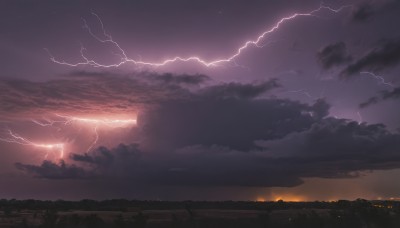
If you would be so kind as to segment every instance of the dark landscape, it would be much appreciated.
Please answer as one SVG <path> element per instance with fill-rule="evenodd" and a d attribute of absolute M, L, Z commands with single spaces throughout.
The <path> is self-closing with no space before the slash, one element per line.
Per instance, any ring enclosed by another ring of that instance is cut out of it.
<path fill-rule="evenodd" d="M 12 227 L 25 228 L 29 227 L 58 228 L 73 228 L 77 227 L 88 228 L 105 227 L 126 228 L 135 227 L 142 228 L 146 227 L 153 228 L 187 228 L 196 227 L 200 228 L 249 227 L 259 228 L 276 227 L 323 228 L 346 227 L 350 228 L 379 227 L 400 227 L 400 202 L 394 201 L 368 201 L 360 198 L 354 201 L 341 200 L 333 202 L 286 202 L 282 201 L 272 202 L 258 202 L 244 201 L 240 202 L 230 201 L 217 202 L 185 201 L 179 202 L 114 200 L 96 201 L 92 200 L 70 201 L 11 200 L 0 200 L 1 215 L 0 227 Z"/>

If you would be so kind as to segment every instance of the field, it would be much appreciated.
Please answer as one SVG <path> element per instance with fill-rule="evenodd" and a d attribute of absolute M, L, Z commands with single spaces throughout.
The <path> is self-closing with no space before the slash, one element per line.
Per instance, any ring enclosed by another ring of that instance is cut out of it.
<path fill-rule="evenodd" d="M 77 227 L 81 228 L 110 227 L 146 227 L 153 228 L 214 227 L 218 228 L 229 227 L 283 227 L 305 227 L 309 228 L 316 227 L 400 227 L 399 205 L 397 202 L 385 201 L 374 202 L 362 200 L 353 201 L 296 203 L 290 202 L 174 202 L 114 200 L 100 202 L 94 201 L 80 201 L 76 202 L 58 201 L 14 201 L 1 200 L 1 207 L 4 211 L 0 215 L 0 227 L 45 227 Z"/>

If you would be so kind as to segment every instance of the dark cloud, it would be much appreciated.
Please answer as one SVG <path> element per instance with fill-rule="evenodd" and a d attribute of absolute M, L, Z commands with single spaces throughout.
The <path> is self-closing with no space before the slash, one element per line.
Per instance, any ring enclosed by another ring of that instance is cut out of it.
<path fill-rule="evenodd" d="M 352 172 L 356 172 L 365 170 L 388 169 L 398 168 L 400 165 L 400 157 L 398 151 L 400 136 L 398 133 L 392 133 L 387 130 L 383 124 L 377 124 L 369 125 L 341 119 L 327 118 L 312 125 L 311 128 L 305 131 L 291 134 L 281 139 L 259 142 L 264 147 L 268 150 L 267 154 L 274 158 L 285 158 L 289 161 L 293 161 L 293 165 L 298 172 L 300 176 L 317 177 L 325 177 L 330 178 L 352 176 Z"/>
<path fill-rule="evenodd" d="M 92 173 L 80 167 L 73 165 L 69 165 L 65 163 L 62 159 L 59 164 L 54 163 L 50 161 L 45 161 L 39 166 L 16 163 L 15 167 L 20 170 L 31 174 L 36 177 L 40 178 L 51 179 L 77 179 L 93 177 Z"/>
<path fill-rule="evenodd" d="M 277 79 L 272 79 L 266 82 L 255 84 L 248 84 L 234 83 L 234 82 L 216 85 L 207 87 L 201 90 L 200 94 L 210 99 L 227 99 L 231 98 L 246 99 L 251 99 L 259 96 L 271 90 L 280 86 Z"/>
<path fill-rule="evenodd" d="M 153 78 L 157 81 L 159 81 L 166 84 L 174 84 L 195 85 L 199 85 L 211 79 L 208 76 L 204 75 L 176 75 L 168 73 L 167 74 L 157 75 Z"/>
<path fill-rule="evenodd" d="M 391 99 L 399 99 L 400 97 L 400 87 L 395 87 L 397 88 L 394 88 L 390 91 L 384 91 L 380 93 L 380 95 L 369 98 L 368 100 L 360 104 L 360 108 L 364 108 L 374 104 L 380 103 L 379 102 Z"/>
<path fill-rule="evenodd" d="M 353 21 L 360 22 L 364 22 L 371 18 L 375 13 L 374 7 L 368 2 L 363 2 L 363 3 L 358 5 L 354 7 L 353 8 L 351 15 Z"/>
<path fill-rule="evenodd" d="M 399 9 L 400 3 L 398 0 L 364 0 L 358 3 L 359 4 L 354 5 L 350 16 L 351 16 L 351 20 L 355 22 L 367 22 L 371 20 L 372 18 L 376 18 L 380 17 L 385 14 L 387 14 L 391 12 L 394 12 Z"/>
<path fill-rule="evenodd" d="M 71 160 L 78 162 L 90 167 L 91 173 L 95 173 L 99 175 L 124 175 L 124 171 L 137 169 L 136 164 L 140 158 L 141 154 L 137 144 L 127 145 L 121 144 L 114 149 L 109 149 L 105 147 L 100 147 L 90 153 L 80 154 L 71 154 Z"/>
<path fill-rule="evenodd" d="M 330 44 L 322 48 L 321 49 L 317 54 L 317 58 L 319 62 L 324 69 L 329 69 L 335 66 L 341 65 L 345 63 L 348 63 L 352 58 L 348 53 L 345 42 L 336 42 L 338 43 Z"/>
<path fill-rule="evenodd" d="M 208 96 L 202 96 L 203 92 L 194 97 L 190 100 L 168 102 L 161 104 L 155 111 L 144 113 L 139 117 L 138 122 L 141 129 L 139 134 L 143 137 L 142 143 L 157 150 L 165 150 L 198 144 L 211 146 L 213 144 L 225 146 L 236 149 L 248 149 L 254 147 L 254 140 L 276 138 L 281 137 L 293 131 L 301 131 L 308 128 L 315 120 L 324 117 L 328 112 L 329 106 L 322 100 L 311 106 L 297 102 L 284 99 L 271 98 L 267 99 L 241 99 L 235 96 L 238 93 L 233 93 L 235 97 L 226 97 L 225 86 L 220 87 L 222 92 L 215 92 L 216 88 L 211 88 L 215 96 L 213 100 Z M 221 93 L 225 99 L 215 99 L 221 97 Z M 239 87 L 241 92 L 242 87 Z"/>
<path fill-rule="evenodd" d="M 130 74 L 126 74 L 125 77 L 139 79 L 144 80 L 150 83 L 158 82 L 165 84 L 169 84 L 198 85 L 212 79 L 209 76 L 201 74 L 196 74 L 192 75 L 186 74 L 178 74 L 178 75 L 170 73 L 166 73 L 160 74 L 148 72 L 144 71 L 145 72 L 137 72 Z M 110 77 L 121 78 L 122 75 L 114 72 L 104 71 L 99 72 L 87 71 L 74 71 L 63 76 L 67 77 L 72 78 L 78 77 L 76 78 L 93 78 Z"/>
<path fill-rule="evenodd" d="M 397 142 L 395 141 L 400 135 L 391 133 L 381 124 L 360 124 L 356 122 L 343 119 L 327 118 L 315 123 L 308 130 L 290 134 L 281 139 L 265 141 L 264 147 L 268 148 L 274 157 L 305 157 L 314 156 L 318 157 L 333 156 L 332 162 L 336 155 L 340 160 L 342 156 L 348 157 L 352 159 L 360 155 L 369 156 L 379 156 L 378 151 L 385 155 L 391 154 L 395 155 Z M 382 148 L 379 150 L 376 148 Z"/>
<path fill-rule="evenodd" d="M 227 147 L 215 146 L 208 147 L 204 146 L 192 146 L 169 152 L 166 159 L 163 155 L 161 159 L 146 155 L 138 149 L 137 145 L 126 146 L 121 144 L 116 148 L 110 150 L 106 148 L 102 147 L 88 154 L 82 155 L 75 154 L 71 157 L 73 161 L 81 162 L 83 166 L 89 167 L 87 173 L 96 173 L 97 177 L 108 178 L 106 177 L 115 178 L 116 177 L 132 181 L 136 184 L 174 185 L 187 186 L 187 185 L 198 186 L 204 185 L 209 186 L 273 186 L 277 185 L 282 186 L 292 185 L 302 181 L 296 180 L 283 179 L 273 176 L 265 176 L 262 178 L 257 177 L 257 172 L 266 164 L 259 161 L 259 157 L 246 153 L 237 151 L 233 151 Z"/>
<path fill-rule="evenodd" d="M 243 150 L 235 150 L 226 146 L 212 145 L 194 145 L 180 148 L 162 153 L 151 153 L 139 150 L 137 145 L 121 145 L 111 150 L 103 147 L 99 148 L 93 152 L 82 155 L 75 154 L 70 157 L 72 161 L 79 164 L 80 169 L 73 165 L 67 166 L 63 164 L 58 165 L 46 161 L 46 166 L 18 165 L 20 167 L 30 167 L 22 169 L 39 177 L 53 179 L 71 177 L 79 178 L 86 177 L 119 179 L 132 185 L 144 184 L 161 185 L 196 186 L 274 186 L 289 187 L 299 185 L 304 177 L 341 178 L 350 178 L 358 176 L 361 171 L 400 168 L 400 156 L 397 150 L 400 145 L 400 135 L 388 131 L 383 125 L 377 124 L 373 125 L 359 124 L 353 121 L 326 118 L 315 122 L 309 129 L 299 132 L 294 132 L 278 139 L 258 141 L 259 149 Z M 79 173 L 71 175 L 70 168 L 64 167 L 73 167 L 79 169 Z"/>
<path fill-rule="evenodd" d="M 79 154 L 70 154 L 70 160 L 74 161 L 80 165 L 75 164 L 67 165 L 63 159 L 58 164 L 51 161 L 46 160 L 39 166 L 16 163 L 15 165 L 17 169 L 29 173 L 38 178 L 53 179 L 82 179 L 103 177 L 110 176 L 123 176 L 126 171 L 135 169 L 134 165 L 139 160 L 141 153 L 136 144 L 128 145 L 121 144 L 115 148 L 111 149 L 103 147 L 99 147 L 89 153 Z"/>
<path fill-rule="evenodd" d="M 276 79 L 257 83 L 224 83 L 211 85 L 197 84 L 195 89 L 185 88 L 187 77 L 167 76 L 168 81 L 158 79 L 166 76 L 152 75 L 146 79 L 107 75 L 91 75 L 84 74 L 66 79 L 41 83 L 6 81 L 2 84 L 7 89 L 25 99 L 37 101 L 26 110 L 61 108 L 60 103 L 64 105 L 79 105 L 85 111 L 107 108 L 107 104 L 117 103 L 127 107 L 126 112 L 133 111 L 132 107 L 140 107 L 137 126 L 131 137 L 138 144 L 126 145 L 122 144 L 112 149 L 100 147 L 88 153 L 74 153 L 64 162 L 57 163 L 45 161 L 40 165 L 33 165 L 17 163 L 16 168 L 39 178 L 52 179 L 97 179 L 119 181 L 134 186 L 138 184 L 188 186 L 257 186 L 270 187 L 274 186 L 289 187 L 299 185 L 304 177 L 347 178 L 357 176 L 357 172 L 368 170 L 400 168 L 400 157 L 396 154 L 400 139 L 399 134 L 391 133 L 382 125 L 369 125 L 341 119 L 328 118 L 330 106 L 325 100 L 318 100 L 312 105 L 286 99 L 281 99 L 271 96 L 270 92 L 280 86 Z M 388 99 L 395 95 L 383 94 Z M 149 104 L 152 108 L 142 108 Z"/>
<path fill-rule="evenodd" d="M 289 187 L 299 185 L 304 177 L 349 178 L 357 176 L 359 171 L 400 168 L 400 157 L 397 150 L 400 146 L 400 135 L 389 131 L 382 125 L 369 125 L 347 120 L 326 117 L 330 106 L 323 100 L 318 100 L 313 106 L 285 99 L 259 97 L 276 86 L 275 81 L 257 84 L 229 84 L 210 86 L 192 92 L 184 99 L 174 99 L 160 102 L 155 109 L 144 111 L 139 117 L 138 135 L 140 144 L 122 145 L 112 149 L 100 147 L 90 153 L 72 154 L 69 162 L 75 165 L 55 164 L 50 162 L 40 166 L 17 164 L 18 168 L 39 177 L 51 179 L 71 177 L 79 178 L 86 177 L 119 180 L 134 186 L 140 184 L 190 186 L 260 186 L 269 187 L 276 186 Z M 71 170 L 80 170 L 72 176 Z"/>
<path fill-rule="evenodd" d="M 386 92 L 384 92 L 382 98 L 386 100 L 387 99 L 396 99 L 400 98 L 400 87 L 396 87 L 398 88 L 394 88 L 393 90 Z"/>
<path fill-rule="evenodd" d="M 359 106 L 360 108 L 364 108 L 370 106 L 370 105 L 378 103 L 380 100 L 380 98 L 378 97 L 370 97 L 369 99 L 364 102 L 360 103 Z"/>
<path fill-rule="evenodd" d="M 342 71 L 341 75 L 344 77 L 349 77 L 360 72 L 365 70 L 378 71 L 388 67 L 392 67 L 397 65 L 400 61 L 400 39 L 394 39 L 388 40 L 383 42 L 377 47 L 370 51 L 362 57 L 357 60 L 353 63 L 349 65 Z"/>

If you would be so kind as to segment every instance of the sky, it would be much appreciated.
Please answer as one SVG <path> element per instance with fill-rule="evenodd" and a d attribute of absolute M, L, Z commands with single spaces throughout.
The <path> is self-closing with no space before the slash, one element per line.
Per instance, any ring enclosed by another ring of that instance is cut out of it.
<path fill-rule="evenodd" d="M 163 1 L 159 0 L 67 1 L 0 0 L 0 187 L 0 198 L 35 199 L 106 199 L 117 198 L 163 200 L 277 200 L 298 201 L 352 199 L 398 199 L 400 167 L 400 32 L 397 23 L 400 19 L 400 0 L 353 0 L 349 1 L 241 0 Z"/>

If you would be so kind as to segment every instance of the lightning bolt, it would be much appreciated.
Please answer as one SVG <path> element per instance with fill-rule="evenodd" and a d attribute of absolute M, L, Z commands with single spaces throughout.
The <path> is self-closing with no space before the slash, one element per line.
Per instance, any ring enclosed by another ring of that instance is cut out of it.
<path fill-rule="evenodd" d="M 99 135 L 97 130 L 98 128 L 97 124 L 94 128 L 95 138 L 93 142 L 87 150 L 87 152 L 90 152 L 92 149 L 97 143 L 99 139 Z"/>
<path fill-rule="evenodd" d="M 35 143 L 15 133 L 10 130 L 8 130 L 9 137 L 5 138 L 0 138 L 0 142 L 1 141 L 9 143 L 15 143 L 21 145 L 32 146 L 38 148 L 49 150 L 58 150 L 59 152 L 60 158 L 61 160 L 64 156 L 64 145 L 63 143 L 51 144 L 39 143 Z M 48 155 L 46 152 L 45 159 L 47 159 Z"/>
<path fill-rule="evenodd" d="M 54 120 L 47 118 L 42 118 L 42 120 L 38 120 L 34 119 L 31 120 L 32 122 L 43 127 L 47 127 L 57 125 L 55 124 L 60 124 L 67 125 L 71 123 L 72 121 L 72 119 L 71 118 L 67 118 L 63 116 L 59 115 L 56 115 L 56 116 L 61 118 L 61 120 Z"/>
<path fill-rule="evenodd" d="M 241 55 L 244 50 L 251 46 L 260 47 L 264 47 L 261 43 L 265 37 L 279 29 L 282 24 L 303 16 L 316 17 L 315 13 L 325 10 L 334 13 L 338 13 L 347 8 L 352 7 L 352 5 L 346 5 L 336 9 L 321 4 L 318 8 L 306 13 L 295 13 L 289 16 L 281 18 L 272 28 L 262 32 L 259 36 L 252 40 L 248 40 L 228 57 L 212 60 L 211 61 L 205 60 L 198 56 L 182 57 L 179 56 L 159 62 L 154 62 L 144 61 L 140 58 L 137 60 L 128 57 L 125 50 L 113 39 L 111 35 L 106 32 L 105 27 L 101 19 L 97 14 L 92 12 L 92 15 L 97 18 L 100 24 L 104 39 L 95 34 L 88 25 L 85 19 L 83 19 L 84 24 L 83 26 L 94 39 L 101 43 L 110 44 L 116 48 L 120 53 L 115 54 L 121 57 L 120 62 L 109 64 L 102 64 L 93 59 L 88 58 L 85 54 L 86 48 L 81 44 L 80 53 L 83 60 L 84 61 L 75 63 L 70 63 L 63 60 L 57 60 L 46 47 L 45 49 L 50 56 L 50 60 L 55 63 L 72 67 L 85 66 L 89 66 L 106 68 L 119 67 L 128 63 L 136 65 L 155 67 L 159 67 L 176 62 L 187 62 L 194 61 L 206 67 L 212 67 L 217 66 L 220 64 L 233 62 L 237 57 Z"/>
<path fill-rule="evenodd" d="M 119 119 L 99 118 L 88 118 L 69 116 L 58 115 L 57 116 L 66 119 L 63 121 L 53 121 L 53 123 L 60 122 L 65 124 L 66 125 L 75 122 L 81 123 L 89 125 L 93 125 L 97 126 L 101 125 L 113 128 L 121 128 L 130 126 L 136 124 L 136 119 Z"/>
<path fill-rule="evenodd" d="M 98 128 L 100 127 L 119 128 L 123 128 L 135 125 L 137 123 L 136 119 L 120 119 L 98 118 L 88 118 L 69 116 L 65 116 L 57 114 L 57 117 L 61 118 L 61 120 L 44 119 L 44 121 L 32 120 L 32 122 L 41 126 L 45 127 L 52 126 L 56 126 L 56 124 L 67 125 L 74 123 L 82 124 L 84 125 L 93 127 L 93 131 L 95 136 L 93 141 L 87 150 L 88 152 L 98 143 L 99 137 Z"/>
<path fill-rule="evenodd" d="M 87 150 L 88 153 L 97 143 L 99 139 L 98 127 L 103 126 L 114 128 L 121 128 L 130 126 L 136 124 L 136 119 L 108 119 L 90 118 L 70 117 L 63 117 L 67 119 L 66 124 L 72 122 L 72 121 L 85 124 L 88 125 L 93 125 L 93 128 L 95 136 L 94 140 Z"/>
<path fill-rule="evenodd" d="M 391 82 L 386 82 L 384 78 L 381 76 L 377 75 L 372 72 L 363 71 L 365 72 L 360 72 L 360 74 L 366 74 L 372 77 L 377 80 L 378 80 L 379 84 L 382 84 L 388 86 L 392 88 L 394 88 L 394 84 L 390 83 Z"/>
<path fill-rule="evenodd" d="M 63 120 L 53 120 L 46 118 L 43 119 L 43 121 L 35 120 L 33 118 L 32 122 L 36 124 L 44 127 L 53 126 L 57 124 L 68 125 L 74 122 L 89 124 L 102 125 L 114 128 L 121 127 L 127 127 L 131 125 L 135 125 L 136 123 L 136 119 L 120 119 L 98 118 L 86 118 L 70 116 L 66 116 L 57 114 L 56 116 L 62 119 Z"/>

